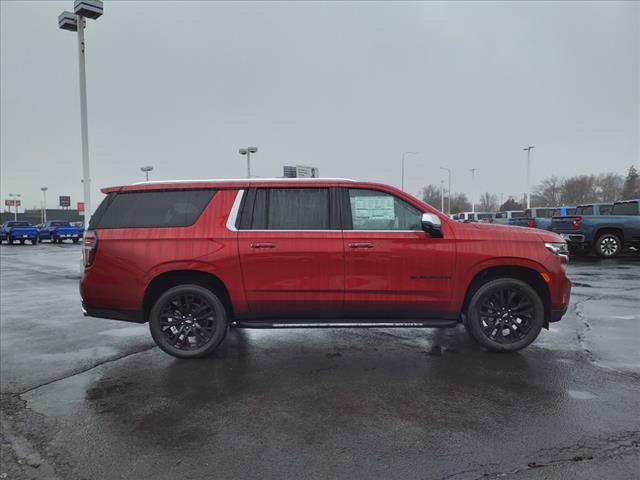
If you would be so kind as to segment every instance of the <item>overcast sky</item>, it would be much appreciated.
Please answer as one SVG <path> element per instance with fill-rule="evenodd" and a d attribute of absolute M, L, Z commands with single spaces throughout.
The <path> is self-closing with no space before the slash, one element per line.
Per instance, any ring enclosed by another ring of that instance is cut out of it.
<path fill-rule="evenodd" d="M 447 178 L 440 166 L 453 168 L 453 191 L 468 191 L 471 185 L 470 168 L 477 168 L 476 190 L 515 195 L 525 191 L 525 146 L 534 143 L 532 177 L 534 183 L 546 176 L 613 171 L 621 173 L 640 160 L 640 2 L 573 2 L 421 3 L 153 2 L 105 1 L 105 14 L 97 21 L 88 21 L 86 36 L 90 152 L 95 208 L 99 187 L 143 180 L 139 167 L 153 164 L 152 179 L 229 178 L 245 176 L 245 164 L 237 148 L 255 144 L 259 149 L 251 164 L 255 176 L 281 176 L 283 164 L 318 166 L 322 176 L 380 181 L 400 186 L 402 151 L 419 151 L 420 155 L 407 157 L 405 189 L 415 194 L 421 186 Z M 73 0 L 32 2 L 1 1 L 1 194 L 22 193 L 27 208 L 40 204 L 40 186 L 49 186 L 48 199 L 70 193 L 73 204 L 82 198 L 80 124 L 76 35 L 57 28 L 57 14 L 73 8 Z"/>

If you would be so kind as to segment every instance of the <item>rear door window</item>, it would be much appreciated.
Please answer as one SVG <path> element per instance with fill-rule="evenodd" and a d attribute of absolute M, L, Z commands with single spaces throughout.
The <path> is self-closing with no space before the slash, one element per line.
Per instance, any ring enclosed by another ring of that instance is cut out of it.
<path fill-rule="evenodd" d="M 215 191 L 210 189 L 202 190 L 190 189 L 184 190 L 148 191 L 140 192 L 126 192 L 111 194 L 104 200 L 92 218 L 90 228 L 120 228 L 143 227 L 183 227 L 192 225 L 197 219 L 213 197 Z"/>
<path fill-rule="evenodd" d="M 580 206 L 582 207 L 577 207 L 576 212 L 577 215 L 593 215 L 594 213 L 594 207 L 592 206 Z"/>
<path fill-rule="evenodd" d="M 243 207 L 238 228 L 252 230 L 331 230 L 331 201 L 329 188 L 260 188 L 249 194 Z"/>
<path fill-rule="evenodd" d="M 599 210 L 600 215 L 608 215 L 610 214 L 612 209 L 612 205 L 608 204 L 606 205 L 600 205 Z"/>

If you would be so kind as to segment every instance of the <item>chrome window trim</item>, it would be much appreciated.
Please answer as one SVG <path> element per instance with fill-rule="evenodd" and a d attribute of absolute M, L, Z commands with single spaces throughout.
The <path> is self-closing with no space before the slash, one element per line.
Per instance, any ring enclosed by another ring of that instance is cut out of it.
<path fill-rule="evenodd" d="M 237 194 L 228 217 L 226 225 L 227 229 L 236 233 L 238 230 L 236 227 L 236 221 L 239 211 L 239 210 L 245 191 L 244 189 L 240 189 Z"/>

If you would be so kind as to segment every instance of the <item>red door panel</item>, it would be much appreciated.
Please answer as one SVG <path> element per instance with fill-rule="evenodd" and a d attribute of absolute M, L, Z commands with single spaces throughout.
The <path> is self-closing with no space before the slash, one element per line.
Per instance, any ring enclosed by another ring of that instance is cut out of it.
<path fill-rule="evenodd" d="M 432 238 L 423 231 L 408 232 L 404 231 L 377 232 L 373 231 L 344 231 L 345 265 L 345 310 L 349 316 L 398 318 L 407 317 L 425 318 L 430 317 L 440 317 L 449 310 L 454 264 L 454 244 L 452 238 Z"/>
<path fill-rule="evenodd" d="M 252 230 L 238 232 L 239 250 L 246 294 L 252 316 L 259 317 L 275 316 L 324 317 L 342 315 L 344 295 L 344 251 L 341 231 L 276 231 Z"/>

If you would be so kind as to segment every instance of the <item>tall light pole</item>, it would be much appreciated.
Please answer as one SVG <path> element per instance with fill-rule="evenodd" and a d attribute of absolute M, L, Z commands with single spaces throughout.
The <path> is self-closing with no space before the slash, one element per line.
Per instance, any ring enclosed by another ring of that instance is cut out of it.
<path fill-rule="evenodd" d="M 442 180 L 440 181 L 441 185 L 441 212 L 444 212 L 444 180 Z"/>
<path fill-rule="evenodd" d="M 402 157 L 402 164 L 401 183 L 401 190 L 404 191 L 404 184 L 405 164 L 405 156 L 408 154 L 412 154 L 416 155 L 420 152 L 408 151 L 407 152 L 403 152 Z"/>
<path fill-rule="evenodd" d="M 527 190 L 526 194 L 527 200 L 527 209 L 531 209 L 530 198 L 530 153 L 533 148 L 535 148 L 535 146 L 531 145 L 522 149 L 527 152 Z"/>
<path fill-rule="evenodd" d="M 48 189 L 48 187 L 42 187 L 40 188 L 43 194 L 43 199 L 42 218 L 42 223 L 46 223 L 46 192 Z"/>
<path fill-rule="evenodd" d="M 256 153 L 258 151 L 257 147 L 249 147 L 245 148 L 240 148 L 238 152 L 242 155 L 246 155 L 247 157 L 247 178 L 250 179 L 251 177 L 251 173 L 250 158 L 252 153 Z"/>
<path fill-rule="evenodd" d="M 58 18 L 59 28 L 62 29 L 77 32 L 77 38 L 79 61 L 79 74 L 81 123 L 82 157 L 85 215 L 85 220 L 91 216 L 91 206 L 90 193 L 91 193 L 88 136 L 87 103 L 85 66 L 85 43 L 84 38 L 85 18 L 96 19 L 102 15 L 103 11 L 103 2 L 100 0 L 75 0 L 74 5 L 74 13 L 66 11 L 61 13 Z"/>
<path fill-rule="evenodd" d="M 475 176 L 476 168 L 471 168 L 473 169 L 470 169 L 472 176 L 472 181 L 471 194 L 472 200 L 471 198 L 472 209 L 472 213 L 475 213 L 475 186 L 474 182 Z"/>
<path fill-rule="evenodd" d="M 448 172 L 448 202 L 447 213 L 451 215 L 451 169 L 446 167 L 440 167 L 440 169 Z"/>
<path fill-rule="evenodd" d="M 14 208 L 14 221 L 17 221 L 18 205 L 19 200 L 18 200 L 21 196 L 21 194 L 17 194 L 9 193 L 9 197 L 13 198 Z"/>
<path fill-rule="evenodd" d="M 149 172 L 152 171 L 153 171 L 154 167 L 152 166 L 143 166 L 145 167 L 141 167 L 140 170 L 145 173 L 145 178 L 148 183 L 149 180 Z"/>

